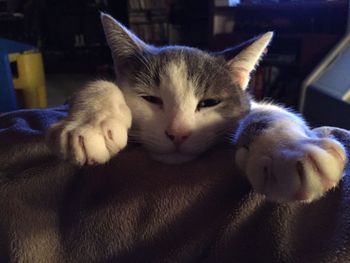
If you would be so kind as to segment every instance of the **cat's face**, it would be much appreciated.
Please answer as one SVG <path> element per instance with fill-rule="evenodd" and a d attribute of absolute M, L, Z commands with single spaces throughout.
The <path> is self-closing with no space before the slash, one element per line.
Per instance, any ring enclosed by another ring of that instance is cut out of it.
<path fill-rule="evenodd" d="M 181 47 L 170 47 L 160 50 L 154 50 L 152 54 L 145 54 L 143 63 L 136 63 L 135 70 L 124 79 L 121 86 L 127 102 L 132 111 L 134 128 L 130 131 L 131 137 L 137 137 L 153 154 L 162 159 L 175 157 L 176 160 L 192 158 L 205 150 L 212 145 L 232 132 L 237 122 L 249 109 L 249 102 L 244 92 L 231 80 L 229 70 L 224 60 L 216 58 L 198 50 Z"/>
<path fill-rule="evenodd" d="M 129 134 L 130 139 L 140 142 L 148 148 L 156 159 L 167 162 L 181 162 L 194 158 L 222 139 L 227 139 L 239 121 L 250 109 L 249 97 L 244 90 L 247 84 L 250 73 L 263 51 L 259 49 L 260 55 L 252 62 L 247 61 L 251 69 L 245 69 L 247 62 L 244 57 L 240 64 L 231 59 L 228 63 L 223 56 L 214 55 L 192 48 L 175 46 L 158 48 L 147 45 L 109 16 L 103 14 L 102 19 L 108 42 L 112 50 L 117 77 L 117 83 L 123 91 L 126 101 L 132 112 L 133 120 L 133 127 Z M 264 49 L 268 42 L 263 45 Z"/>

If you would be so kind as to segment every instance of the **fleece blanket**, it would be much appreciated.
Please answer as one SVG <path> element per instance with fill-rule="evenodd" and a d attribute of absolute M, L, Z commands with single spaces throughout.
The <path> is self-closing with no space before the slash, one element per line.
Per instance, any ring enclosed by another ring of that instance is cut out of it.
<path fill-rule="evenodd" d="M 199 159 L 183 165 L 166 165 L 154 161 L 137 145 L 126 149 L 105 165 L 79 168 L 56 158 L 44 143 L 44 133 L 49 125 L 66 115 L 66 109 L 62 107 L 53 109 L 18 111 L 0 117 L 0 262 L 308 262 L 350 262 L 350 170 L 348 166 L 341 184 L 321 199 L 310 204 L 296 203 L 280 204 L 268 202 L 263 196 L 253 192 L 245 178 L 240 174 L 233 161 L 234 146 L 214 149 L 206 153 Z M 323 127 L 318 129 L 319 136 L 334 136 L 350 148 L 350 133 L 336 128 Z"/>

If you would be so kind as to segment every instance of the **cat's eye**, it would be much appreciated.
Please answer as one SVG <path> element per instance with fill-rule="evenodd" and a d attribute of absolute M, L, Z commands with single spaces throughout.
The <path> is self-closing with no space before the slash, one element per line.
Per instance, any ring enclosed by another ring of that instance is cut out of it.
<path fill-rule="evenodd" d="M 162 102 L 161 98 L 154 96 L 142 96 L 143 99 L 150 103 L 162 106 L 163 104 L 163 100 Z"/>
<path fill-rule="evenodd" d="M 217 99 L 204 99 L 199 102 L 197 106 L 197 110 L 200 110 L 201 108 L 212 107 L 217 105 L 222 102 L 221 101 Z"/>

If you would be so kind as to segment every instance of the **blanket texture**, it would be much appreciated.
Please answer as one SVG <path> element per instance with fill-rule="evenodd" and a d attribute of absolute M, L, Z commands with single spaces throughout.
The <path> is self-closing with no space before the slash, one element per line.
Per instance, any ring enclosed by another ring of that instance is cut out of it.
<path fill-rule="evenodd" d="M 78 168 L 55 157 L 44 143 L 44 133 L 49 125 L 66 115 L 66 109 L 62 107 L 54 109 L 19 111 L 0 117 L 0 262 L 308 262 L 350 262 L 350 168 L 346 168 L 345 176 L 339 186 L 321 199 L 310 204 L 295 203 L 279 204 L 268 202 L 263 196 L 253 192 L 245 178 L 240 174 L 233 161 L 234 146 L 214 149 L 195 161 L 181 165 L 168 165 L 155 162 L 138 146 L 129 147 L 104 166 Z M 350 149 L 350 132 L 335 128 L 324 127 L 317 129 L 319 136 L 334 136 Z"/>

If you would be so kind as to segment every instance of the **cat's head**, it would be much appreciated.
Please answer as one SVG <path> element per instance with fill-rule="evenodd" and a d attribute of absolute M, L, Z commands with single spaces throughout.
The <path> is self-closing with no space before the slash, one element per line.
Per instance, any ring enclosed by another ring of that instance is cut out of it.
<path fill-rule="evenodd" d="M 214 54 L 207 53 L 198 49 L 181 46 L 168 46 L 159 48 L 148 45 L 110 16 L 102 13 L 101 18 L 107 40 L 112 52 L 116 74 L 116 82 L 123 92 L 127 103 L 132 112 L 133 120 L 133 125 L 129 138 L 136 139 L 148 148 L 156 159 L 167 162 L 180 162 L 189 160 L 195 157 L 223 138 L 227 138 L 239 121 L 250 109 L 249 97 L 245 90 L 248 84 L 250 73 L 255 67 L 272 37 L 272 33 L 267 33 L 258 38 L 236 55 L 232 57 L 232 50 Z"/>

